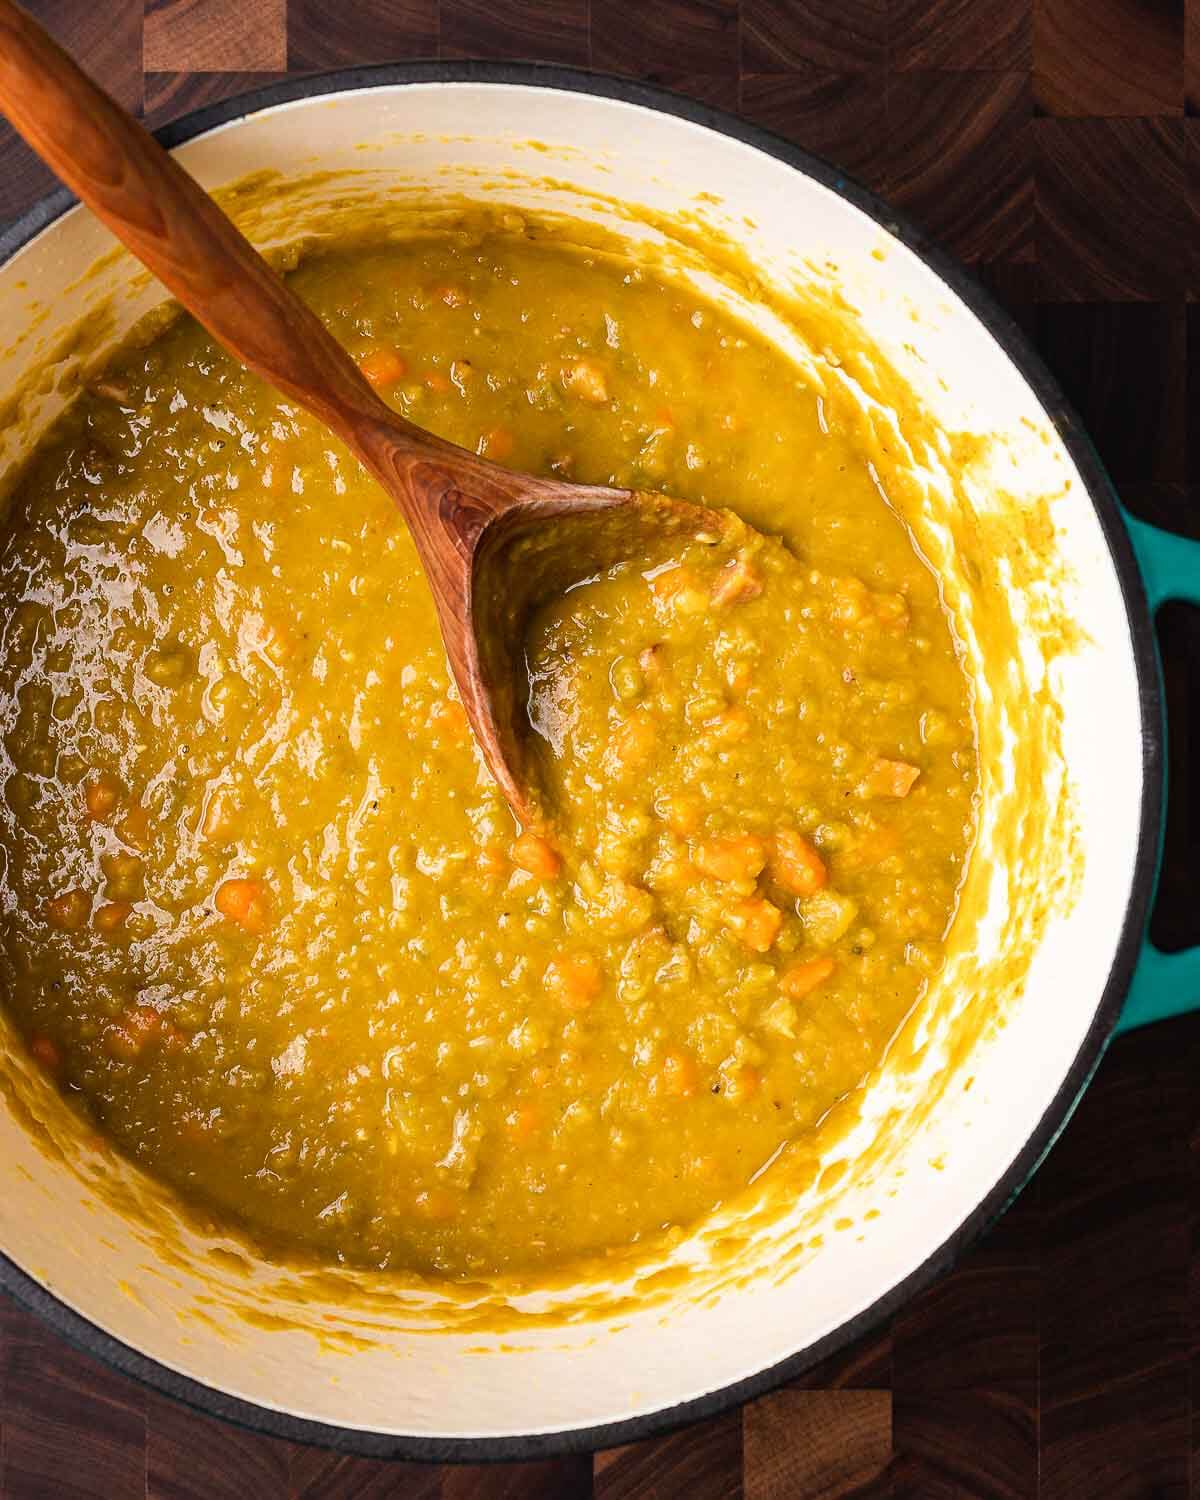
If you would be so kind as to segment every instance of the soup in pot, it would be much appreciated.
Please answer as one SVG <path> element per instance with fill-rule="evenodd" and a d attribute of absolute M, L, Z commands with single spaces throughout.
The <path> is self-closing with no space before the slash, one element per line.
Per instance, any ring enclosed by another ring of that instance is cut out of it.
<path fill-rule="evenodd" d="M 0 555 L 0 816 L 3 996 L 35 1056 L 92 1122 L 143 1167 L 279 1254 L 459 1277 L 533 1269 L 678 1232 L 737 1195 L 865 1076 L 939 967 L 971 841 L 977 773 L 968 685 L 937 584 L 837 410 L 778 349 L 692 294 L 622 259 L 471 223 L 423 240 L 314 256 L 290 277 L 387 400 L 419 424 L 504 464 L 581 481 L 650 488 L 733 510 L 760 531 L 731 556 L 689 539 L 656 560 L 634 559 L 544 602 L 528 625 L 530 731 L 555 814 L 553 836 L 519 830 L 482 764 L 451 682 L 429 594 L 404 525 L 386 497 L 330 434 L 223 353 L 189 318 L 118 356 L 43 444 L 20 481 Z"/>

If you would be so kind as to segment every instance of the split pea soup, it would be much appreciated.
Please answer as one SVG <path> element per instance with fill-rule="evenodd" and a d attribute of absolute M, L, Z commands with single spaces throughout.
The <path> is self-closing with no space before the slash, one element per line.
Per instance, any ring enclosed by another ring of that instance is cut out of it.
<path fill-rule="evenodd" d="M 235 363 L 188 319 L 117 356 L 34 456 L 18 487 L 0 554 L 0 968 L 4 1002 L 36 1058 L 87 1119 L 146 1170 L 276 1255 L 455 1277 L 531 1271 L 679 1232 L 740 1195 L 863 1079 L 939 968 L 972 835 L 976 769 L 968 686 L 936 585 L 837 409 L 772 345 L 667 280 L 536 232 L 498 234 L 482 223 L 408 243 L 311 257 L 290 278 L 389 402 L 421 425 L 508 465 L 583 481 L 653 488 L 734 511 L 756 529 L 733 554 L 687 539 L 651 563 L 634 559 L 543 603 L 528 627 L 530 735 L 555 811 L 553 837 L 520 832 L 481 763 L 449 676 L 429 596 L 405 528 L 387 499 L 329 433 Z"/>

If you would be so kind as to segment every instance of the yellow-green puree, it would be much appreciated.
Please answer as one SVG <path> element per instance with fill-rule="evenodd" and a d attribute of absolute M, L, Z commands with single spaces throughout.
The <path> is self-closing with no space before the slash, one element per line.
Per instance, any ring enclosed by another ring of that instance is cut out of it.
<path fill-rule="evenodd" d="M 692 295 L 621 262 L 523 236 L 446 236 L 311 259 L 291 277 L 386 397 L 422 425 L 513 466 L 729 506 L 764 534 L 730 556 L 695 540 L 584 583 L 542 607 L 529 628 L 530 720 L 556 818 L 554 836 L 521 835 L 480 762 L 449 680 L 429 596 L 398 514 L 337 443 L 182 320 L 148 347 L 128 349 L 72 410 L 23 476 L 0 559 L 3 989 L 35 1056 L 103 1130 L 146 1167 L 275 1248 L 361 1265 L 466 1275 L 551 1264 L 692 1223 L 738 1191 L 868 1071 L 939 965 L 971 836 L 976 773 L 968 690 L 935 582 L 838 419 L 779 352 Z"/>

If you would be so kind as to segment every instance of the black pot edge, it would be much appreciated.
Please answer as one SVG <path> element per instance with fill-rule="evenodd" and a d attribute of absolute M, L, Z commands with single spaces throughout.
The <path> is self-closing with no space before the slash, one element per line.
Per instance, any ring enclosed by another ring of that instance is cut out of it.
<path fill-rule="evenodd" d="M 705 105 L 637 81 L 548 64 L 468 62 L 385 63 L 289 79 L 197 110 L 154 132 L 165 147 L 175 147 L 224 124 L 290 101 L 382 86 L 444 82 L 531 86 L 593 95 L 641 106 L 714 130 L 774 157 L 841 195 L 914 252 L 957 294 L 1000 345 L 1030 386 L 1072 457 L 1094 505 L 1120 582 L 1138 678 L 1143 748 L 1143 784 L 1138 845 L 1127 906 L 1113 963 L 1093 1018 L 1065 1078 L 1032 1134 L 1000 1180 L 960 1225 L 919 1267 L 838 1329 L 766 1370 L 693 1399 L 649 1413 L 586 1427 L 508 1437 L 446 1438 L 396 1435 L 320 1423 L 227 1395 L 135 1351 L 57 1298 L 1 1253 L 0 1286 L 80 1350 L 200 1412 L 264 1434 L 360 1456 L 443 1463 L 530 1461 L 634 1443 L 723 1412 L 781 1385 L 868 1332 L 951 1267 L 1015 1199 L 1065 1127 L 1108 1046 L 1131 980 L 1149 911 L 1157 867 L 1164 788 L 1163 702 L 1152 623 L 1138 567 L 1113 487 L 1091 442 L 1057 382 L 1019 328 L 963 266 L 939 250 L 920 229 L 834 166 L 765 130 Z M 0 265 L 75 204 L 73 195 L 61 188 L 47 196 L 0 236 Z"/>

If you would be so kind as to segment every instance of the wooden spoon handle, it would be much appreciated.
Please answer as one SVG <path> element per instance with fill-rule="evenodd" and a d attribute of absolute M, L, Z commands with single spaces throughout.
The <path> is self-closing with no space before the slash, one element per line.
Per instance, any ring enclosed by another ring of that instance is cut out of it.
<path fill-rule="evenodd" d="M 327 424 L 377 472 L 383 431 L 389 449 L 407 448 L 411 457 L 446 452 L 446 445 L 407 422 L 381 400 L 316 315 L 296 297 L 203 190 L 134 119 L 93 83 L 37 24 L 10 0 L 0 0 L 0 107 L 33 148 L 183 304 L 238 359 Z"/>

